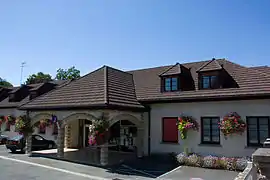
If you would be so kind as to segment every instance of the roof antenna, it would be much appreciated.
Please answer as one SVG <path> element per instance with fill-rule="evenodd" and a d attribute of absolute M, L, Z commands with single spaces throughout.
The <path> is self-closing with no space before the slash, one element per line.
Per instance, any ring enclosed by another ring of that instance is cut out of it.
<path fill-rule="evenodd" d="M 22 81 L 23 69 L 26 63 L 27 62 L 22 62 L 20 68 L 21 66 L 21 74 L 20 81 L 20 85 L 22 85 Z"/>

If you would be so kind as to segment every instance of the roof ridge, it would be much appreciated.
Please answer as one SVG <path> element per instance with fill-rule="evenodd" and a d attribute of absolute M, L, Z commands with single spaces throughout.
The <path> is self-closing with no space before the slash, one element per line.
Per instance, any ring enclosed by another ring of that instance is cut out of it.
<path fill-rule="evenodd" d="M 109 90 L 108 87 L 108 66 L 104 66 L 104 102 L 107 106 L 109 104 L 108 91 Z"/>

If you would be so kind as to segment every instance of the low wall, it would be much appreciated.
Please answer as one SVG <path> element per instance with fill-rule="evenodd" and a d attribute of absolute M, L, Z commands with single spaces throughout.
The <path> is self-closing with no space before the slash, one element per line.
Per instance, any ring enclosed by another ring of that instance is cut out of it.
<path fill-rule="evenodd" d="M 239 173 L 238 176 L 233 180 L 257 180 L 257 169 L 255 165 L 254 166 L 253 162 L 248 162 L 247 166 L 244 171 Z"/>

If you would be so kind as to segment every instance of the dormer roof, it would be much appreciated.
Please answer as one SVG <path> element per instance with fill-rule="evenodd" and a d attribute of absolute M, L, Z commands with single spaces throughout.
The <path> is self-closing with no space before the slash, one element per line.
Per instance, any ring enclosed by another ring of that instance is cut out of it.
<path fill-rule="evenodd" d="M 162 73 L 161 72 L 160 76 L 167 76 L 172 75 L 181 74 L 181 65 L 178 63 L 176 63 L 176 64 L 172 66 L 166 70 Z"/>
<path fill-rule="evenodd" d="M 211 61 L 207 62 L 200 67 L 200 68 L 195 71 L 197 72 L 203 72 L 208 71 L 221 70 L 222 68 L 222 67 L 217 60 L 213 58 Z"/>

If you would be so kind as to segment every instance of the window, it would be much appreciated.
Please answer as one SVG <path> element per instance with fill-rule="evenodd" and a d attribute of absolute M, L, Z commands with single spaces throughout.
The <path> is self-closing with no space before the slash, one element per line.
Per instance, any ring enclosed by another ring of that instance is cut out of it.
<path fill-rule="evenodd" d="M 216 76 L 202 76 L 202 88 L 205 89 L 209 89 L 218 88 L 218 77 Z"/>
<path fill-rule="evenodd" d="M 162 139 L 163 142 L 178 143 L 178 136 L 177 121 L 177 117 L 173 118 L 175 117 L 169 117 L 167 118 L 163 118 L 162 121 L 162 126 L 163 130 Z"/>
<path fill-rule="evenodd" d="M 44 140 L 41 136 L 36 135 L 35 137 L 34 135 L 35 140 L 41 141 Z"/>
<path fill-rule="evenodd" d="M 247 117 L 247 137 L 248 143 L 247 141 L 248 146 L 261 146 L 264 142 L 269 136 L 269 117 Z"/>
<path fill-rule="evenodd" d="M 218 126 L 219 121 L 219 117 L 203 117 L 202 119 L 201 117 L 201 122 L 202 130 L 201 128 L 202 138 L 202 143 L 209 144 L 220 144 L 220 130 Z"/>
<path fill-rule="evenodd" d="M 165 89 L 164 90 L 168 92 L 171 91 L 175 91 L 179 90 L 179 78 L 175 77 L 169 77 L 164 79 L 165 87 L 164 85 Z"/>

